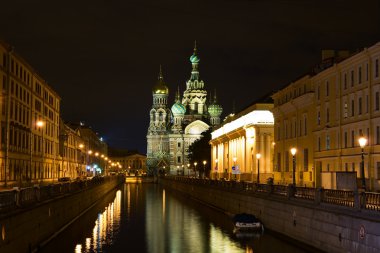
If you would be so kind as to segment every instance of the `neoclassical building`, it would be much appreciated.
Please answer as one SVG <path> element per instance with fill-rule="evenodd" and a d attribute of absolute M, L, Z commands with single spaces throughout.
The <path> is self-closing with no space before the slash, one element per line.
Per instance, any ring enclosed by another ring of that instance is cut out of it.
<path fill-rule="evenodd" d="M 257 182 L 258 178 L 260 183 L 265 183 L 267 179 L 273 177 L 273 161 L 274 127 L 274 120 L 272 112 L 270 111 L 273 107 L 273 103 L 255 103 L 237 114 L 228 116 L 221 126 L 211 133 L 212 137 L 210 142 L 211 146 L 212 160 L 212 168 L 210 177 L 216 179 L 224 178 L 229 180 L 232 179 Z"/>
<path fill-rule="evenodd" d="M 186 83 L 186 87 L 181 99 L 179 88 L 176 94 L 174 103 L 170 108 L 168 105 L 169 89 L 164 81 L 161 69 L 160 70 L 158 81 L 152 90 L 153 100 L 153 104 L 149 114 L 150 119 L 147 136 L 147 166 L 150 173 L 163 169 L 172 174 L 178 173 L 180 168 L 183 173 L 188 173 L 188 148 L 193 142 L 201 137 L 201 133 L 212 127 L 219 125 L 222 111 L 222 107 L 217 104 L 216 93 L 209 103 L 207 101 L 207 93 L 204 82 L 200 79 L 199 72 L 199 65 L 200 59 L 195 48 L 190 60 L 192 67 L 190 79 Z"/>
<path fill-rule="evenodd" d="M 379 72 L 380 48 L 380 42 L 353 54 L 340 51 L 324 51 L 322 63 L 310 73 L 289 84 L 271 96 L 274 100 L 274 107 L 273 111 L 276 123 L 275 132 L 275 180 L 290 184 L 293 171 L 291 150 L 292 146 L 298 150 L 295 156 L 295 177 L 297 185 L 304 185 L 320 187 L 337 188 L 338 184 L 336 175 L 351 172 L 358 179 L 364 178 L 367 189 L 380 190 L 380 76 Z M 362 158 L 362 150 L 358 141 L 360 137 L 364 137 L 368 140 L 363 150 L 364 170 L 361 170 Z M 357 180 L 359 184 L 363 181 Z"/>

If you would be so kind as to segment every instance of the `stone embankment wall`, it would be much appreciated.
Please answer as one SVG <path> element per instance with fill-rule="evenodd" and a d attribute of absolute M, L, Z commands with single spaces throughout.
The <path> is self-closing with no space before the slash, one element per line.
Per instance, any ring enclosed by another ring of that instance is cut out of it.
<path fill-rule="evenodd" d="M 184 194 L 230 214 L 242 213 L 243 212 L 253 214 L 260 218 L 266 228 L 281 234 L 296 241 L 309 245 L 313 248 L 332 253 L 350 252 L 354 253 L 371 253 L 380 252 L 380 212 L 371 210 L 359 210 L 355 208 L 323 203 L 315 205 L 313 201 L 301 200 L 265 193 L 257 193 L 253 194 L 245 191 L 237 191 L 204 183 L 193 184 L 179 180 L 175 180 L 168 178 L 164 178 L 159 180 L 163 186 L 183 193 Z"/>
<path fill-rule="evenodd" d="M 100 199 L 106 194 L 119 185 L 124 182 L 122 177 L 114 177 L 110 178 L 85 189 L 62 195 L 36 203 L 27 207 L 20 207 L 14 210 L 1 214 L 0 219 L 0 252 L 5 253 L 10 252 L 14 253 L 35 252 L 42 246 L 57 235 L 69 224 L 83 214 Z"/>

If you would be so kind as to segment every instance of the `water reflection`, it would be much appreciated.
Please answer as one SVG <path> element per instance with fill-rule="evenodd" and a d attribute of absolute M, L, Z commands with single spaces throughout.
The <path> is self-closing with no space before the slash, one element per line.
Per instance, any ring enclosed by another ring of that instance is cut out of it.
<path fill-rule="evenodd" d="M 118 231 L 120 226 L 121 208 L 121 190 L 118 190 L 114 199 L 113 202 L 109 203 L 103 212 L 98 214 L 98 216 L 95 222 L 95 225 L 92 230 L 92 236 L 85 239 L 84 245 L 84 249 L 82 251 L 82 244 L 77 244 L 75 248 L 75 253 L 84 252 L 102 252 L 103 246 L 111 243 L 114 239 Z"/>
<path fill-rule="evenodd" d="M 211 209 L 202 204 L 188 199 L 180 195 L 154 184 L 126 184 L 123 188 L 105 198 L 103 204 L 93 208 L 65 231 L 54 241 L 41 251 L 44 252 L 73 252 L 78 253 L 101 252 L 116 252 L 163 253 L 170 252 L 206 253 L 229 252 L 233 253 L 242 252 L 277 252 L 300 253 L 304 251 L 266 234 L 256 238 L 236 238 L 232 232 L 233 226 L 229 217 L 222 213 Z"/>

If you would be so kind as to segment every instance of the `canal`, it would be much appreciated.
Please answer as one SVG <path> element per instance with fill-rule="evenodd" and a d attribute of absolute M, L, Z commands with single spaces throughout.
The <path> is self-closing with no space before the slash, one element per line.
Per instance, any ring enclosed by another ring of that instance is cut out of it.
<path fill-rule="evenodd" d="M 271 252 L 294 253 L 308 252 L 265 232 L 261 235 L 242 235 L 236 236 L 233 232 L 233 228 L 231 220 L 227 215 L 190 199 L 185 198 L 174 192 L 167 190 L 156 184 L 125 184 L 120 188 L 110 193 L 84 215 L 79 218 L 47 244 L 42 247 L 39 252 L 62 252 L 66 253 L 97 252 L 174 253 L 179 252 L 183 253 L 236 252 L 252 252 L 256 253 Z"/>

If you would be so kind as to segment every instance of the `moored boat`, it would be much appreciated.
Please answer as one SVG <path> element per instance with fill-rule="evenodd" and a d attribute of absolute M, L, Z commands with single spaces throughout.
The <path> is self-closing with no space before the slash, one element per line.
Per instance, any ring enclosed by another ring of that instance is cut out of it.
<path fill-rule="evenodd" d="M 264 228 L 260 220 L 255 216 L 251 214 L 243 213 L 239 214 L 236 214 L 233 219 L 235 229 L 235 232 L 240 231 L 253 231 L 262 232 Z"/>

